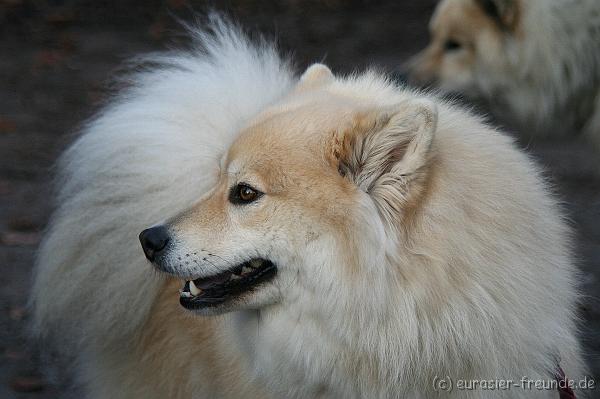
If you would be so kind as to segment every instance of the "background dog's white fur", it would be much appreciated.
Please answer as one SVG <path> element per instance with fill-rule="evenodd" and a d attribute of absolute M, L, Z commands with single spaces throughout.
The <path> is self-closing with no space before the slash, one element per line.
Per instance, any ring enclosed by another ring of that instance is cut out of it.
<path fill-rule="evenodd" d="M 498 102 L 500 107 L 507 106 L 508 115 L 514 115 L 525 126 L 531 126 L 540 134 L 563 134 L 573 128 L 583 130 L 600 145 L 600 40 L 600 3 L 595 0 L 527 0 L 518 2 L 522 14 L 518 32 L 515 39 L 506 39 L 506 50 L 507 68 L 501 71 L 481 70 L 479 85 L 488 98 Z"/>
<path fill-rule="evenodd" d="M 496 26 L 496 22 L 490 23 L 496 28 L 480 32 L 473 28 L 471 37 L 463 44 L 466 48 L 476 42 L 475 54 L 463 73 L 459 70 L 438 74 L 445 76 L 435 82 L 442 88 L 448 87 L 471 96 L 483 98 L 489 102 L 495 114 L 518 125 L 524 132 L 542 136 L 565 135 L 574 130 L 584 132 L 600 145 L 600 44 L 600 3 L 595 0 L 488 0 L 502 10 L 515 16 L 516 20 L 510 27 Z M 472 9 L 487 1 L 477 0 L 442 0 L 438 6 L 431 20 L 439 19 L 444 12 L 455 16 L 451 19 L 444 19 L 455 24 L 470 24 L 476 27 L 480 21 L 474 20 Z M 422 73 L 423 61 L 417 57 L 413 62 L 416 74 Z M 453 57 L 446 54 L 440 57 Z"/>
<path fill-rule="evenodd" d="M 505 137 L 462 110 L 438 101 L 438 123 L 433 144 L 438 164 L 421 221 L 408 237 L 399 238 L 390 231 L 372 201 L 360 205 L 365 228 L 354 233 L 360 255 L 375 265 L 365 268 L 363 283 L 354 290 L 342 279 L 333 278 L 342 266 L 325 254 L 307 254 L 306 263 L 322 262 L 321 281 L 330 288 L 281 306 L 273 306 L 259 314 L 247 312 L 214 317 L 213 345 L 186 339 L 189 330 L 203 328 L 200 319 L 189 316 L 185 324 L 171 324 L 170 313 L 153 314 L 163 279 L 151 272 L 136 239 L 140 230 L 190 206 L 215 183 L 219 159 L 244 124 L 267 106 L 290 92 L 297 79 L 270 46 L 252 46 L 238 31 L 217 21 L 215 35 L 196 31 L 197 50 L 151 57 L 158 66 L 131 77 L 132 86 L 86 126 L 83 134 L 63 156 L 59 168 L 57 208 L 40 251 L 33 290 L 34 330 L 77 361 L 80 381 L 87 385 L 91 398 L 176 397 L 262 397 L 262 386 L 281 397 L 431 397 L 435 375 L 465 378 L 553 378 L 557 357 L 570 378 L 583 374 L 574 322 L 576 296 L 574 271 L 569 250 L 569 231 L 535 166 Z M 388 105 L 423 96 L 396 88 L 376 73 L 332 81 L 331 91 Z M 556 391 L 511 391 L 480 391 L 439 393 L 440 397 L 556 397 Z M 166 339 L 142 346 L 141 340 L 148 323 L 160 323 Z M 217 369 L 232 379 L 228 386 L 215 387 L 211 379 Z M 201 352 L 215 353 L 211 364 L 202 364 Z"/>

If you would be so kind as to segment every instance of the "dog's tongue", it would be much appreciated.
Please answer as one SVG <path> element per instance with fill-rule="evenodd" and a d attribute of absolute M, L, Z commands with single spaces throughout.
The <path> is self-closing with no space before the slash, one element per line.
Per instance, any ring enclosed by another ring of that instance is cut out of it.
<path fill-rule="evenodd" d="M 221 284 L 226 282 L 230 279 L 231 273 L 229 272 L 225 272 L 216 276 L 209 278 L 202 279 L 202 278 L 194 280 L 194 284 L 199 288 L 204 290 L 210 288 L 215 285 Z"/>

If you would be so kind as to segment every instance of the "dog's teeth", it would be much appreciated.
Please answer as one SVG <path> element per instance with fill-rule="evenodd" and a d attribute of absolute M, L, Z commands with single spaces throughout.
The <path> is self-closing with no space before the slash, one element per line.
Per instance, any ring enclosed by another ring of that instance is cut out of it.
<path fill-rule="evenodd" d="M 240 276 L 236 274 L 231 274 L 230 279 L 232 280 L 236 280 L 241 279 L 241 276 Z"/>
<path fill-rule="evenodd" d="M 252 272 L 253 270 L 253 268 L 252 267 L 248 267 L 244 266 L 242 269 L 242 274 L 246 274 Z"/>
<path fill-rule="evenodd" d="M 190 293 L 195 296 L 199 295 L 203 291 L 197 287 L 196 286 L 194 282 L 195 281 L 189 281 L 189 285 Z"/>
<path fill-rule="evenodd" d="M 254 268 L 259 268 L 261 266 L 262 262 L 262 261 L 258 259 L 253 259 L 255 260 L 250 261 L 251 266 Z"/>

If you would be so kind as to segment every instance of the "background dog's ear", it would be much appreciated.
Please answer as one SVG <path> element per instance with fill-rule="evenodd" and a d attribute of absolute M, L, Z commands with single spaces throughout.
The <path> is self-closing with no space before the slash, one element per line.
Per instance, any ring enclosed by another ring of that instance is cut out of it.
<path fill-rule="evenodd" d="M 312 87 L 328 83 L 334 79 L 334 75 L 328 67 L 322 64 L 316 63 L 307 68 L 300 78 L 299 87 L 305 88 Z"/>
<path fill-rule="evenodd" d="M 491 18 L 503 29 L 508 30 L 512 30 L 517 26 L 519 15 L 519 0 L 476 0 L 476 1 L 486 14 Z"/>
<path fill-rule="evenodd" d="M 432 153 L 432 145 L 437 125 L 437 108 L 433 102 L 426 100 L 409 100 L 392 107 L 366 112 L 356 116 L 349 128 L 335 133 L 331 141 L 330 156 L 340 174 L 353 182 L 361 189 L 372 196 L 385 215 L 392 216 L 405 207 L 406 203 L 416 196 L 423 187 Z"/>

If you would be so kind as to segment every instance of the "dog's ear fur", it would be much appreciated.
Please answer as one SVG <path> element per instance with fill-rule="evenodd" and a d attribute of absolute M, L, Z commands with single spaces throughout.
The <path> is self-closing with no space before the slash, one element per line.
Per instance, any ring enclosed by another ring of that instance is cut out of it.
<path fill-rule="evenodd" d="M 511 31 L 515 29 L 518 23 L 520 12 L 519 0 L 476 0 L 476 2 L 490 18 L 492 18 L 502 29 Z"/>
<path fill-rule="evenodd" d="M 354 183 L 362 190 L 371 195 L 384 215 L 392 217 L 402 210 L 408 202 L 418 194 L 427 175 L 427 171 L 432 155 L 432 145 L 437 125 L 437 108 L 433 102 L 426 100 L 408 100 L 392 107 L 368 111 L 356 115 L 350 126 L 342 131 L 334 132 L 330 142 L 329 155 L 331 162 L 337 167 L 340 174 Z"/>

